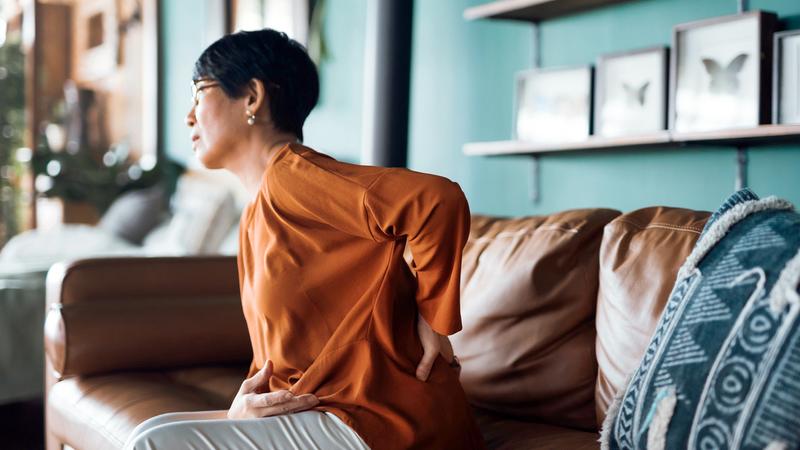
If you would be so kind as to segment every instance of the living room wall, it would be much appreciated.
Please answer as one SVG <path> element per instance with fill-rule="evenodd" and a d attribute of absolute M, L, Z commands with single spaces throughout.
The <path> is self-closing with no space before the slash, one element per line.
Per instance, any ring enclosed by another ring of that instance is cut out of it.
<path fill-rule="evenodd" d="M 462 10 L 487 0 L 415 1 L 414 17 L 409 144 L 409 165 L 411 169 L 441 174 L 458 182 L 467 194 L 473 213 L 504 215 L 542 214 L 572 208 L 606 206 L 626 211 L 656 204 L 712 210 L 733 190 L 736 171 L 736 150 L 729 147 L 633 149 L 616 152 L 552 155 L 540 157 L 539 202 L 529 200 L 532 166 L 530 157 L 467 157 L 461 152 L 464 142 L 508 139 L 511 135 L 514 73 L 532 65 L 532 28 L 526 23 L 498 21 L 465 21 Z M 544 67 L 593 63 L 599 54 L 658 45 L 671 45 L 672 27 L 678 23 L 735 13 L 737 0 L 634 0 L 617 5 L 545 22 L 541 27 L 541 62 Z M 367 0 L 328 0 L 323 20 L 330 57 L 321 68 L 322 98 L 306 124 L 306 143 L 343 161 L 358 162 L 360 155 L 364 42 Z M 162 4 L 162 87 L 164 91 L 162 126 L 166 155 L 184 163 L 193 159 L 183 118 L 189 105 L 188 82 L 193 62 L 211 38 L 203 31 L 207 23 L 218 20 L 210 6 L 220 0 L 203 0 L 206 9 L 189 0 L 171 0 Z M 754 147 L 749 151 L 749 184 L 759 195 L 780 195 L 800 205 L 800 143 L 793 145 Z M 778 12 L 786 29 L 800 28 L 800 3 L 795 0 L 750 0 L 750 8 Z"/>
<path fill-rule="evenodd" d="M 532 27 L 524 23 L 497 21 L 464 21 L 463 10 L 486 0 L 415 1 L 409 164 L 412 169 L 442 174 L 460 183 L 467 195 L 473 212 L 500 215 L 540 214 L 574 208 L 603 206 L 627 211 L 646 206 L 666 205 L 708 210 L 716 208 L 734 189 L 736 170 L 736 150 L 730 147 L 637 149 L 599 153 L 547 155 L 540 158 L 540 201 L 534 204 L 529 198 L 532 166 L 530 157 L 468 157 L 461 154 L 464 142 L 509 139 L 511 135 L 514 73 L 532 66 Z M 675 24 L 737 12 L 737 0 L 635 0 L 624 3 L 550 21 L 541 24 L 541 65 L 547 67 L 593 63 L 599 54 L 660 45 L 671 45 L 672 28 Z M 750 148 L 748 183 L 760 196 L 779 195 L 800 205 L 800 143 L 793 145 Z M 800 3 L 796 0 L 751 0 L 748 7 L 776 12 L 787 29 L 800 28 Z"/>
<path fill-rule="evenodd" d="M 366 29 L 366 0 L 327 0 L 323 18 L 328 57 L 323 63 L 320 71 L 321 83 L 320 101 L 308 119 L 304 130 L 307 144 L 326 152 L 343 161 L 358 162 L 360 156 L 361 116 L 364 40 Z M 194 62 L 207 45 L 219 37 L 214 31 L 221 19 L 223 0 L 170 0 L 160 2 L 162 51 L 161 86 L 163 94 L 161 124 L 164 153 L 167 157 L 187 165 L 194 163 L 188 132 L 183 120 L 191 105 L 189 84 Z"/>

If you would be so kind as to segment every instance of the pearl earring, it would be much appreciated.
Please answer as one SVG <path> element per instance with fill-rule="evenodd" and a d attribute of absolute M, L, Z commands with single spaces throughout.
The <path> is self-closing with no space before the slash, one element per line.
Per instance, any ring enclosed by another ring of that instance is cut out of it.
<path fill-rule="evenodd" d="M 254 125 L 256 119 L 254 114 L 248 110 L 247 113 L 248 115 L 247 122 L 250 126 Z"/>

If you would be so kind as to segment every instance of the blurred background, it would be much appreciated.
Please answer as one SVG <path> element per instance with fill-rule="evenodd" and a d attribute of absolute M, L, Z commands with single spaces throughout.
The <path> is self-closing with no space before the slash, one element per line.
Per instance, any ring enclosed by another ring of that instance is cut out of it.
<path fill-rule="evenodd" d="M 469 143 L 507 141 L 513 136 L 516 74 L 533 67 L 566 67 L 593 64 L 604 54 L 672 44 L 675 25 L 739 12 L 743 8 L 775 12 L 779 30 L 800 30 L 800 3 L 796 0 L 628 0 L 593 8 L 583 8 L 544 20 L 466 20 L 464 11 L 487 2 L 479 0 L 0 0 L 0 415 L 0 434 L 17 436 L 23 448 L 37 448 L 41 428 L 20 436 L 17 421 L 41 424 L 41 301 L 47 269 L 56 261 L 78 257 L 127 254 L 236 254 L 238 215 L 247 199 L 236 181 L 226 174 L 202 169 L 193 156 L 184 117 L 191 106 L 190 81 L 194 61 L 207 45 L 226 33 L 242 29 L 278 28 L 305 44 L 320 70 L 321 100 L 305 124 L 306 145 L 346 162 L 400 166 L 446 176 L 462 185 L 473 213 L 505 216 L 543 214 L 574 208 L 607 207 L 627 211 L 657 204 L 712 211 L 738 186 L 748 185 L 760 196 L 777 195 L 800 205 L 800 131 L 754 146 L 711 142 L 701 146 L 676 145 L 607 147 L 600 151 L 492 156 L 464 154 Z"/>
<path fill-rule="evenodd" d="M 558 153 L 534 161 L 530 156 L 476 157 L 463 154 L 464 143 L 510 139 L 513 124 L 515 74 L 538 63 L 542 68 L 593 64 L 600 54 L 670 44 L 675 24 L 738 12 L 736 0 L 638 0 L 541 21 L 536 30 L 528 21 L 464 20 L 464 10 L 484 2 L 478 0 L 401 2 L 407 16 L 391 34 L 407 40 L 409 49 L 399 51 L 407 63 L 390 67 L 390 75 L 405 71 L 408 79 L 393 90 L 376 91 L 386 28 L 367 0 L 281 1 L 185 0 L 53 0 L 43 1 L 1 0 L 0 115 L 0 182 L 2 186 L 0 246 L 20 231 L 66 223 L 96 223 L 120 194 L 165 182 L 167 196 L 185 167 L 196 168 L 182 120 L 190 104 L 186 92 L 194 60 L 209 43 L 230 30 L 274 26 L 285 30 L 308 45 L 320 68 L 322 88 L 321 102 L 306 123 L 306 143 L 341 160 L 371 164 L 368 147 L 373 146 L 375 105 L 404 97 L 393 125 L 404 133 L 390 140 L 405 153 L 391 163 L 446 176 L 462 184 L 474 212 L 503 215 L 540 214 L 577 207 L 613 207 L 624 211 L 657 204 L 710 210 L 734 188 L 737 171 L 737 150 L 732 146 L 629 148 L 619 152 Z M 775 194 L 800 202 L 800 177 L 794 176 L 800 160 L 796 143 L 760 146 L 748 153 L 747 184 L 762 195 Z M 781 30 L 800 28 L 800 4 L 791 0 L 751 0 L 747 8 L 776 12 Z"/>

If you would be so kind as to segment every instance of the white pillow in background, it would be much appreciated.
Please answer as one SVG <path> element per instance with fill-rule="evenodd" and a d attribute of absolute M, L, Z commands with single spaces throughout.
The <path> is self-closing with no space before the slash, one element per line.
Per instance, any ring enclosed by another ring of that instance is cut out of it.
<path fill-rule="evenodd" d="M 223 240 L 219 248 L 219 253 L 223 255 L 237 255 L 239 250 L 239 224 L 237 220 L 231 228 Z"/>
<path fill-rule="evenodd" d="M 116 256 L 141 254 L 141 249 L 108 231 L 93 226 L 76 224 L 64 224 L 59 227 L 44 231 L 40 230 L 29 230 L 14 236 L 0 251 L 0 268 L 16 271 L 29 271 L 46 270 L 53 264 L 60 261 L 100 256 Z"/>
<path fill-rule="evenodd" d="M 180 255 L 211 254 L 219 252 L 220 246 L 231 228 L 236 222 L 240 213 L 231 191 L 217 180 L 205 174 L 190 172 L 180 177 L 172 202 L 172 218 L 167 224 L 157 227 L 144 239 L 144 252 L 150 255 Z"/>

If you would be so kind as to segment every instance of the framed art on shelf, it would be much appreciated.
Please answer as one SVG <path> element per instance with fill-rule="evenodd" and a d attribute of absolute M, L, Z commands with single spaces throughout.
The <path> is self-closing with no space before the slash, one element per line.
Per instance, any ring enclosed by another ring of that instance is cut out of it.
<path fill-rule="evenodd" d="M 601 55 L 597 62 L 595 86 L 594 135 L 606 137 L 613 137 L 639 135 L 661 131 L 667 127 L 667 107 L 668 47 L 659 46 L 645 49 Z"/>
<path fill-rule="evenodd" d="M 791 30 L 774 34 L 774 45 L 773 86 L 773 123 L 778 124 L 800 124 L 800 30 Z"/>
<path fill-rule="evenodd" d="M 746 13 L 681 24 L 674 27 L 670 83 L 670 128 L 678 132 L 707 131 L 741 127 L 752 127 L 770 122 L 771 108 L 771 81 L 772 37 L 777 21 L 776 14 L 760 11 Z"/>
<path fill-rule="evenodd" d="M 593 69 L 591 65 L 562 68 L 534 69 L 518 73 L 516 81 L 513 135 L 515 140 L 537 143 L 555 143 L 585 141 L 591 133 L 591 106 L 593 91 Z"/>

